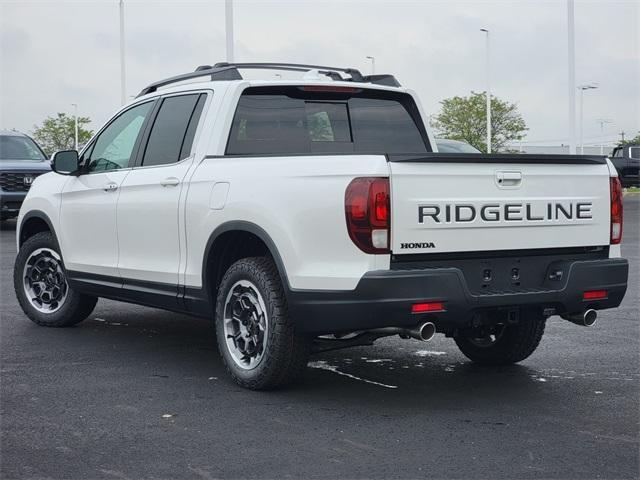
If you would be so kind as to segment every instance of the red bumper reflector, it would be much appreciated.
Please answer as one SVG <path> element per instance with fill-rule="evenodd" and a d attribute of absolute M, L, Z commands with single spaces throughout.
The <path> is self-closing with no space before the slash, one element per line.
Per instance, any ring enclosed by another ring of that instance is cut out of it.
<path fill-rule="evenodd" d="M 593 291 L 585 291 L 583 294 L 583 300 L 593 300 L 606 299 L 607 297 L 607 291 L 605 290 L 595 290 Z"/>
<path fill-rule="evenodd" d="M 413 304 L 411 311 L 412 314 L 432 312 L 440 312 L 445 310 L 443 302 L 428 302 L 426 303 L 421 303 Z"/>

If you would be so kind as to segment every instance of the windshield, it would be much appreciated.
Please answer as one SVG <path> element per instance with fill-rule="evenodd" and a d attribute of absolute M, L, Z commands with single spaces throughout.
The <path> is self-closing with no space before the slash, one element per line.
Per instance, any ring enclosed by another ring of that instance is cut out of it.
<path fill-rule="evenodd" d="M 6 159 L 17 160 L 44 160 L 45 156 L 33 140 L 28 137 L 13 135 L 4 135 L 0 137 L 0 160 Z"/>

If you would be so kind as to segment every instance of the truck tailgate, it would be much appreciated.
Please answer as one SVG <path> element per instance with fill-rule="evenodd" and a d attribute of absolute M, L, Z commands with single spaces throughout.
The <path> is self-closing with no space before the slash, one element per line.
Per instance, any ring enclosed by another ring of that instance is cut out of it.
<path fill-rule="evenodd" d="M 567 156 L 429 154 L 421 157 L 389 157 L 392 208 L 391 249 L 394 254 L 437 253 L 594 246 L 608 245 L 610 236 L 610 195 L 609 170 L 604 158 Z"/>

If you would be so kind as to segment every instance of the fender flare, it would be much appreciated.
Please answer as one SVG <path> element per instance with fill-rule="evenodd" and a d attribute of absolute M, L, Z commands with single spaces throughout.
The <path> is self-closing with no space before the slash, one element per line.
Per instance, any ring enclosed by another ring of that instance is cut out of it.
<path fill-rule="evenodd" d="M 236 220 L 226 222 L 218 226 L 211 234 L 206 245 L 203 258 L 202 273 L 202 284 L 205 292 L 209 291 L 206 272 L 207 264 L 206 259 L 208 259 L 212 247 L 217 238 L 224 233 L 231 231 L 241 231 L 250 233 L 256 236 L 265 244 L 275 263 L 279 274 L 282 280 L 287 298 L 291 289 L 285 267 L 281 256 L 275 243 L 269 234 L 261 227 L 251 222 Z"/>
<path fill-rule="evenodd" d="M 55 241 L 60 249 L 60 244 L 57 237 L 56 232 L 50 219 L 47 214 L 40 210 L 30 210 L 25 214 L 21 220 L 17 234 L 18 246 L 22 246 L 23 243 L 22 238 L 23 229 L 28 220 L 32 218 L 37 218 L 45 222 L 48 226 L 53 236 Z"/>

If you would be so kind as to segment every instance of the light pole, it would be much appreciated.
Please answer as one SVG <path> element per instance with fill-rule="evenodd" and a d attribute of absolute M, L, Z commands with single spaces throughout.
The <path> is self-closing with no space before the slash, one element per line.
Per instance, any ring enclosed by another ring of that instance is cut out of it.
<path fill-rule="evenodd" d="M 371 73 L 372 75 L 375 74 L 375 57 L 373 56 L 367 56 L 365 57 L 371 61 Z"/>
<path fill-rule="evenodd" d="M 575 99 L 575 91 L 576 87 L 575 76 L 575 35 L 574 12 L 574 0 L 567 0 L 567 7 L 568 35 L 568 108 L 569 134 L 569 154 L 576 154 L 576 133 L 575 120 L 576 116 Z"/>
<path fill-rule="evenodd" d="M 124 1 L 120 0 L 119 3 L 120 32 L 120 53 L 121 87 L 121 103 L 123 106 L 126 102 L 126 75 L 125 52 L 125 42 L 124 9 Z"/>
<path fill-rule="evenodd" d="M 580 153 L 584 155 L 583 134 L 583 106 L 584 92 L 585 90 L 596 89 L 599 87 L 594 84 L 584 84 L 577 87 L 580 91 L 580 108 L 579 106 L 580 114 Z"/>
<path fill-rule="evenodd" d="M 490 37 L 489 30 L 484 28 L 479 29 L 486 34 L 486 104 L 486 133 L 487 153 L 490 154 L 492 150 L 491 149 L 492 130 L 491 127 L 491 99 L 490 76 Z"/>
<path fill-rule="evenodd" d="M 234 60 L 234 51 L 233 10 L 233 0 L 226 0 L 225 5 L 225 23 L 226 45 L 226 59 L 228 63 L 232 63 Z"/>
<path fill-rule="evenodd" d="M 78 107 L 77 103 L 73 103 L 71 104 L 74 108 L 74 113 L 75 133 L 75 150 L 78 151 Z"/>
<path fill-rule="evenodd" d="M 607 124 L 612 124 L 613 122 L 612 120 L 608 119 L 597 119 L 596 122 L 600 124 L 601 138 L 600 150 L 600 154 L 603 155 L 604 149 L 604 125 Z"/>

